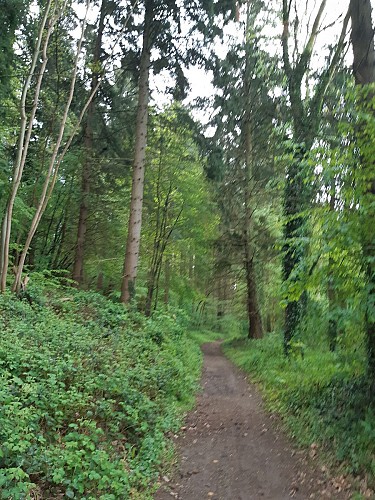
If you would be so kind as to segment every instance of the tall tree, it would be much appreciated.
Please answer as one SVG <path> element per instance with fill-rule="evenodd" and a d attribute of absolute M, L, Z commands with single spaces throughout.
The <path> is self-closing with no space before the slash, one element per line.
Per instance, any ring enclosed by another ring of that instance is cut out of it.
<path fill-rule="evenodd" d="M 125 258 L 123 272 L 121 288 L 121 302 L 128 303 L 134 292 L 138 266 L 142 221 L 142 213 L 145 169 L 147 137 L 149 94 L 149 78 L 151 58 L 151 51 L 153 43 L 153 34 L 152 30 L 154 15 L 154 0 L 146 0 L 145 7 L 142 51 L 140 61 L 139 79 L 138 88 L 138 106 L 136 122 L 134 159 L 131 198 Z"/>
<path fill-rule="evenodd" d="M 50 39 L 53 29 L 61 13 L 59 9 L 54 6 L 52 0 L 48 0 L 45 9 L 41 15 L 39 29 L 37 38 L 28 75 L 23 85 L 20 103 L 20 118 L 19 135 L 16 158 L 14 164 L 11 188 L 2 222 L 1 233 L 0 260 L 0 273 L 1 277 L 0 286 L 1 293 L 5 291 L 7 278 L 9 259 L 9 250 L 13 211 L 16 198 L 21 181 L 28 151 L 35 117 L 38 105 L 42 82 L 47 64 L 48 58 L 47 52 Z M 26 108 L 26 102 L 29 95 L 32 80 L 37 69 L 40 56 L 41 56 L 41 62 L 38 72 L 37 82 L 33 94 L 32 99 L 33 103 L 29 118 L 27 117 Z"/>
<path fill-rule="evenodd" d="M 245 6 L 245 20 L 240 26 L 244 31 L 242 42 L 231 46 L 224 60 L 217 60 L 217 66 L 214 71 L 214 85 L 220 90 L 215 97 L 214 105 L 217 111 L 214 121 L 216 127 L 215 140 L 217 148 L 222 150 L 218 155 L 214 152 L 210 156 L 212 174 L 216 166 L 216 175 L 219 179 L 218 188 L 219 203 L 222 217 L 222 235 L 217 247 L 218 266 L 220 273 L 218 280 L 224 283 L 226 274 L 230 273 L 238 294 L 244 303 L 246 312 L 249 338 L 261 338 L 263 331 L 260 302 L 260 283 L 264 275 L 262 269 L 267 252 L 260 252 L 262 238 L 261 234 L 268 231 L 266 218 L 261 221 L 259 215 L 265 193 L 265 186 L 273 172 L 272 120 L 275 115 L 275 104 L 270 96 L 277 79 L 276 61 L 262 48 L 261 33 L 264 23 L 265 12 L 263 2 L 248 2 Z M 219 284 L 218 288 L 219 300 L 225 295 L 221 291 L 226 287 Z"/>
<path fill-rule="evenodd" d="M 293 65 L 290 48 L 291 12 L 293 1 L 283 0 L 283 25 L 282 42 L 284 71 L 286 75 L 293 129 L 293 144 L 292 159 L 286 171 L 286 176 L 284 198 L 284 213 L 285 217 L 284 234 L 283 281 L 294 283 L 299 280 L 298 273 L 306 252 L 304 218 L 302 214 L 309 205 L 310 194 L 306 188 L 304 180 L 308 154 L 312 146 L 319 128 L 321 113 L 326 91 L 339 62 L 344 44 L 349 15 L 345 17 L 339 39 L 326 67 L 319 76 L 312 95 L 307 94 L 303 98 L 306 75 L 308 76 L 315 44 L 321 28 L 322 19 L 326 5 L 326 0 L 321 1 L 305 46 L 299 54 L 298 47 L 294 47 L 293 53 L 298 55 Z M 286 354 L 289 352 L 290 342 L 300 326 L 303 308 L 303 299 L 299 297 L 287 298 L 285 313 L 284 338 L 284 347 Z M 298 17 L 294 22 L 298 29 Z"/>
<path fill-rule="evenodd" d="M 155 73 L 167 68 L 175 80 L 175 85 L 172 91 L 175 98 L 180 99 L 186 95 L 187 80 L 184 74 L 184 68 L 203 58 L 204 48 L 190 47 L 188 42 L 186 50 L 181 50 L 182 45 L 181 40 L 191 38 L 193 31 L 199 31 L 206 38 L 212 39 L 218 32 L 212 20 L 214 11 L 219 9 L 211 0 L 202 4 L 188 1 L 180 2 L 170 0 L 163 2 L 159 0 L 144 0 L 144 15 L 142 49 L 140 60 L 138 88 L 138 109 L 136 123 L 132 187 L 126 247 L 121 288 L 121 299 L 122 303 L 128 303 L 134 294 L 138 267 L 142 220 L 142 213 L 147 137 L 149 90 L 149 76 L 151 64 Z M 188 19 L 192 22 L 188 32 L 182 34 L 182 26 Z M 151 48 L 155 48 L 155 60 L 151 61 Z M 220 6 L 220 11 L 228 12 L 228 6 L 225 2 L 224 7 Z"/>
<path fill-rule="evenodd" d="M 89 208 L 89 200 L 93 161 L 95 163 L 94 152 L 94 140 L 93 129 L 95 116 L 96 98 L 96 93 L 88 106 L 85 122 L 83 127 L 84 147 L 84 158 L 81 179 L 81 201 L 80 201 L 76 248 L 72 276 L 77 283 L 81 286 L 83 279 L 83 265 L 84 259 L 85 241 L 87 229 L 87 220 Z M 104 29 L 104 25 L 107 12 L 107 0 L 102 0 L 99 17 L 99 22 L 95 38 L 93 56 L 91 63 L 92 72 L 91 81 L 91 92 L 98 87 L 99 75 L 101 71 L 102 43 Z"/>
<path fill-rule="evenodd" d="M 375 217 L 375 172 L 374 163 L 375 137 L 373 131 L 373 124 L 375 117 L 374 108 L 375 90 L 374 92 L 375 69 L 374 28 L 372 22 L 372 12 L 370 0 L 350 0 L 350 12 L 352 24 L 352 33 L 351 37 L 354 57 L 353 68 L 356 84 L 360 88 L 357 102 L 359 114 L 358 127 L 356 134 L 357 142 L 360 150 L 362 171 L 360 179 L 363 194 L 362 199 L 362 245 L 366 268 L 367 280 L 367 300 L 365 317 L 370 373 L 375 382 L 375 259 L 374 255 L 375 245 L 374 223 Z"/>

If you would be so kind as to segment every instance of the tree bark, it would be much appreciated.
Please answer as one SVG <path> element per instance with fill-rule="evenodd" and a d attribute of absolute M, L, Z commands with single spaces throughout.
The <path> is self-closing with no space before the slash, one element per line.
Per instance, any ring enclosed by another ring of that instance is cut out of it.
<path fill-rule="evenodd" d="M 121 302 L 128 303 L 134 295 L 135 291 L 135 284 L 138 268 L 142 218 L 145 167 L 147 138 L 148 114 L 149 92 L 149 77 L 152 41 L 151 30 L 154 12 L 154 7 L 153 0 L 146 0 L 146 6 L 144 23 L 143 44 L 140 63 L 140 70 L 138 86 L 138 105 L 136 123 L 135 152 L 134 158 L 131 196 L 130 213 L 126 246 L 126 251 L 123 271 L 121 291 Z"/>
<path fill-rule="evenodd" d="M 254 158 L 254 146 L 253 142 L 251 89 L 253 68 L 250 67 L 251 49 L 252 51 L 250 33 L 252 21 L 251 20 L 251 4 L 248 0 L 247 7 L 247 19 L 245 48 L 246 58 L 246 62 L 244 78 L 244 88 L 246 108 L 245 109 L 243 129 L 245 170 L 244 175 L 244 208 L 245 212 L 243 236 L 244 240 L 244 261 L 246 276 L 247 298 L 247 309 L 249 325 L 248 330 L 248 338 L 258 339 L 263 336 L 262 320 L 258 303 L 257 290 L 257 280 L 254 262 L 255 254 L 255 247 L 254 243 L 255 237 L 254 224 L 253 220 L 254 214 L 254 174 L 253 170 Z"/>
<path fill-rule="evenodd" d="M 374 31 L 372 23 L 372 12 L 370 0 L 351 0 L 350 5 L 350 10 L 352 25 L 352 33 L 351 38 L 354 58 L 353 63 L 353 69 L 354 75 L 357 85 L 367 85 L 375 82 L 375 63 L 374 40 Z"/>
<path fill-rule="evenodd" d="M 263 337 L 262 321 L 257 296 L 256 272 L 254 262 L 255 250 L 253 242 L 254 238 L 254 225 L 253 221 L 254 211 L 252 207 L 252 198 L 254 193 L 252 165 L 253 165 L 253 147 L 251 137 L 251 127 L 249 121 L 245 125 L 245 175 L 244 198 L 245 214 L 244 225 L 244 260 L 246 276 L 247 296 L 247 308 L 249 325 L 248 334 L 248 338 L 258 339 Z"/>

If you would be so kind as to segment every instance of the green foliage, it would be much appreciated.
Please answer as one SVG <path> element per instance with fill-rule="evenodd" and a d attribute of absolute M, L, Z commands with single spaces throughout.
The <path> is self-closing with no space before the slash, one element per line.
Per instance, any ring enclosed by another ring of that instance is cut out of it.
<path fill-rule="evenodd" d="M 375 410 L 369 383 L 365 376 L 365 351 L 363 345 L 351 351 L 323 352 L 320 346 L 309 347 L 300 341 L 294 342 L 291 347 L 291 355 L 288 359 L 283 355 L 281 337 L 275 334 L 269 334 L 264 339 L 255 341 L 236 339 L 225 343 L 225 351 L 236 364 L 252 375 L 253 379 L 260 384 L 265 396 L 270 410 L 279 413 L 283 418 L 288 430 L 300 445 L 307 446 L 314 442 L 319 444 L 327 455 L 336 460 L 344 463 L 347 470 L 354 473 L 367 473 L 373 478 L 375 469 L 374 453 L 375 417 Z"/>
<path fill-rule="evenodd" d="M 1 336 L 0 359 L 0 433 L 1 449 L 0 498 L 28 498 L 33 495 L 43 498 L 56 498 L 62 494 L 67 498 L 106 499 L 129 498 L 142 491 L 142 498 L 148 498 L 160 466 L 169 454 L 165 433 L 177 429 L 181 409 L 191 402 L 200 366 L 200 350 L 186 337 L 184 326 L 178 317 L 163 313 L 148 321 L 140 314 L 126 312 L 122 305 L 114 303 L 97 294 L 73 290 L 57 291 L 53 282 L 42 296 L 33 290 L 31 302 L 4 295 L 0 297 L 0 320 Z"/>
<path fill-rule="evenodd" d="M 189 332 L 189 338 L 190 338 L 199 345 L 210 342 L 215 342 L 213 341 L 219 340 L 223 338 L 223 334 L 215 331 L 207 330 L 194 330 Z"/>

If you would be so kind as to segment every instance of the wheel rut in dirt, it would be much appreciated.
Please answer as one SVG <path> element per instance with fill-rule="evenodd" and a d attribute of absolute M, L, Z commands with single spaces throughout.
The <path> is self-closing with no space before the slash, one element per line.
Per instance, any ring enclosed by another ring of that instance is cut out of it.
<path fill-rule="evenodd" d="M 180 463 L 173 479 L 164 478 L 162 486 L 155 496 L 155 500 L 165 500 L 173 498 L 184 500 L 198 500 L 211 498 L 217 500 L 224 500 L 336 498 L 344 499 L 349 497 L 345 492 L 340 492 L 328 481 L 305 463 L 304 454 L 295 451 L 281 431 L 277 430 L 275 423 L 262 407 L 262 400 L 255 386 L 248 383 L 245 376 L 222 354 L 219 342 L 203 345 L 204 361 L 201 393 L 198 398 L 196 407 L 188 416 L 182 433 L 177 440 Z"/>

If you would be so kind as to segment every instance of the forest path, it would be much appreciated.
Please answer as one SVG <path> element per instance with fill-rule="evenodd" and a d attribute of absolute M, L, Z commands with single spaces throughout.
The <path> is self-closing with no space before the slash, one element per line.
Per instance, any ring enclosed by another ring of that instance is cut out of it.
<path fill-rule="evenodd" d="M 196 408 L 189 414 L 182 434 L 177 440 L 180 457 L 180 464 L 174 478 L 164 478 L 163 485 L 155 495 L 155 500 L 165 500 L 173 498 L 184 500 L 202 500 L 206 499 L 225 500 L 297 499 L 350 498 L 350 494 L 339 491 L 338 481 L 334 479 L 326 479 L 324 472 L 316 472 L 308 465 L 304 453 L 293 450 L 288 440 L 282 432 L 276 429 L 276 422 L 262 409 L 262 399 L 254 385 L 249 384 L 244 375 L 222 354 L 219 342 L 203 345 L 204 361 L 202 384 L 202 391 L 197 400 Z"/>

